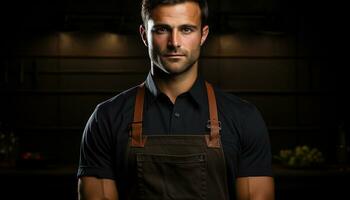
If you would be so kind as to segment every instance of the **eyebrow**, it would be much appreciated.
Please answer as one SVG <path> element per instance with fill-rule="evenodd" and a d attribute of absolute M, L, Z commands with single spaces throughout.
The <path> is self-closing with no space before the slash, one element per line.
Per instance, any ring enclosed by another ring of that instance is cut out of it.
<path fill-rule="evenodd" d="M 173 29 L 172 28 L 170 25 L 166 24 L 156 24 L 152 27 L 154 28 L 158 28 L 161 27 L 169 29 Z M 194 29 L 198 29 L 197 26 L 189 24 L 182 24 L 184 25 L 180 25 L 179 28 L 183 28 L 185 27 Z"/>

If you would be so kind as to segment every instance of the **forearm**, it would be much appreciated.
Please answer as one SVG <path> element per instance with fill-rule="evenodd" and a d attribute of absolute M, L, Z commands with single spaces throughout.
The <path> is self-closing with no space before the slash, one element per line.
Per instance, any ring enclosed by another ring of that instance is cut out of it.
<path fill-rule="evenodd" d="M 115 181 L 108 179 L 100 179 L 93 177 L 83 177 L 79 179 L 78 186 L 78 190 L 79 200 L 118 200 L 118 195 L 117 188 L 115 182 Z"/>
<path fill-rule="evenodd" d="M 238 178 L 236 182 L 237 199 L 240 200 L 273 200 L 275 199 L 274 190 L 274 181 L 272 177 L 269 177 L 264 176 L 260 177 L 248 177 Z"/>

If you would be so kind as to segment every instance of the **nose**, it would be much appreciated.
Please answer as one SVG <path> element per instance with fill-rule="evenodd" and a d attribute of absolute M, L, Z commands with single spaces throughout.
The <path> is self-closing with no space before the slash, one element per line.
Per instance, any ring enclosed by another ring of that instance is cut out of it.
<path fill-rule="evenodd" d="M 180 43 L 180 37 L 179 39 L 180 34 L 174 29 L 171 33 L 169 37 L 168 43 L 168 47 L 171 48 L 177 49 L 178 48 L 181 46 Z"/>

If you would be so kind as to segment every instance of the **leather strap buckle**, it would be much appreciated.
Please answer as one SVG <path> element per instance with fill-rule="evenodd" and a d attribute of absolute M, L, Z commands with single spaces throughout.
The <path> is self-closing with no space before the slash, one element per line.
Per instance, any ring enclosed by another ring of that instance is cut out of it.
<path fill-rule="evenodd" d="M 216 121 L 218 120 L 212 121 L 214 120 L 208 120 L 207 123 L 206 127 L 211 130 L 214 129 L 214 130 L 217 129 L 220 131 L 221 131 L 221 121 Z"/>

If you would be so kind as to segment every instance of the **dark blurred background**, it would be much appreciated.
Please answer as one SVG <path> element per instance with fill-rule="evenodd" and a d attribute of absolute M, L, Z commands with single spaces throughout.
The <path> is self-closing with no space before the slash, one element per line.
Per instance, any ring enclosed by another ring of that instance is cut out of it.
<path fill-rule="evenodd" d="M 31 1 L 23 2 L 16 0 L 9 3 L 1 2 L 0 64 L 0 199 L 21 199 L 31 197 L 37 199 L 76 199 L 76 168 L 78 163 L 80 141 L 85 124 L 97 104 L 143 81 L 149 71 L 149 61 L 146 48 L 139 37 L 138 28 L 141 23 L 139 0 L 91 0 Z M 210 18 L 210 36 L 203 48 L 200 62 L 202 75 L 212 83 L 255 104 L 261 111 L 269 130 L 273 155 L 279 155 L 280 151 L 302 145 L 317 149 L 323 153 L 325 162 L 315 167 L 297 168 L 283 165 L 275 158 L 274 163 L 277 199 L 336 199 L 342 195 L 350 196 L 345 188 L 345 182 L 349 177 L 349 134 L 347 70 L 347 38 L 344 6 L 330 1 L 224 0 L 209 0 Z"/>

